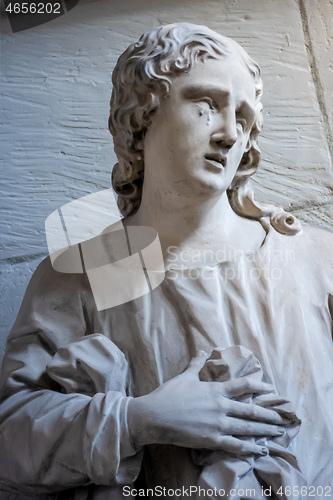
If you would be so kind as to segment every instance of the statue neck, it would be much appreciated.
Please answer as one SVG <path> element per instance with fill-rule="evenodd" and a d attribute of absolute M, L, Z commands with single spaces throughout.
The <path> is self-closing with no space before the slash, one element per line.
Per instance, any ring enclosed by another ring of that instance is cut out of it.
<path fill-rule="evenodd" d="M 198 251 L 204 253 L 208 250 L 213 252 L 223 248 L 233 252 L 237 251 L 248 252 L 259 248 L 266 235 L 262 227 L 258 222 L 245 219 L 236 215 L 230 206 L 226 192 L 221 195 L 213 197 L 184 198 L 179 196 L 163 196 L 157 194 L 150 196 L 143 196 L 141 204 L 137 213 L 125 220 L 127 225 L 139 225 L 153 227 L 158 233 L 163 253 L 166 261 L 172 247 L 173 255 L 186 251 L 189 256 L 193 251 L 198 257 Z"/>

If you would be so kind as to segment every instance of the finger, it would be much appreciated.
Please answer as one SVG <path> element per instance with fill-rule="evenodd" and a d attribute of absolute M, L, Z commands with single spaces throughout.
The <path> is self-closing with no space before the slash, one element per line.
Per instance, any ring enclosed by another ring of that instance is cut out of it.
<path fill-rule="evenodd" d="M 264 394 L 266 395 L 261 395 L 254 399 L 253 398 L 253 403 L 257 404 L 259 406 L 266 408 L 280 406 L 287 404 L 289 401 L 279 396 L 275 396 L 270 394 Z"/>
<path fill-rule="evenodd" d="M 259 422 L 252 422 L 234 418 L 231 418 L 224 422 L 222 431 L 228 435 L 250 437 L 273 437 L 282 436 L 285 432 L 282 428 L 272 425 Z"/>
<path fill-rule="evenodd" d="M 248 377 L 244 377 L 240 378 L 221 383 L 223 384 L 223 391 L 226 391 L 225 395 L 228 397 L 239 397 L 244 395 L 253 394 L 265 394 L 270 393 L 274 391 L 274 387 L 270 384 L 265 383 L 257 380 L 253 380 Z"/>
<path fill-rule="evenodd" d="M 284 425 L 290 422 L 289 420 L 283 417 L 273 410 L 264 408 L 260 406 L 253 404 L 245 403 L 234 401 L 229 401 L 228 410 L 227 415 L 231 417 L 236 417 L 240 419 L 251 420 L 258 421 L 271 424 Z"/>
<path fill-rule="evenodd" d="M 190 362 L 187 368 L 184 372 L 185 373 L 189 374 L 198 375 L 200 371 L 204 365 L 209 356 L 210 355 L 203 351 L 200 351 L 197 357 L 193 358 Z"/>
<path fill-rule="evenodd" d="M 221 436 L 217 442 L 217 448 L 232 453 L 239 455 L 257 454 L 258 455 L 264 456 L 268 454 L 268 450 L 267 448 L 248 441 L 244 441 L 240 439 L 236 438 L 232 436 Z"/>
<path fill-rule="evenodd" d="M 295 413 L 286 411 L 282 409 L 276 409 L 275 411 L 287 422 L 292 425 L 299 425 L 301 424 L 301 420 L 299 419 Z"/>

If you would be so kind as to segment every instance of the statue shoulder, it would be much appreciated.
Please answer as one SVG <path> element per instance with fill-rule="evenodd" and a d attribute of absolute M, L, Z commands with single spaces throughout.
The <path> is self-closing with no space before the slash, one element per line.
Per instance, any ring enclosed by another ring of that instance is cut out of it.
<path fill-rule="evenodd" d="M 300 258 L 301 264 L 306 263 L 308 268 L 312 270 L 316 274 L 328 280 L 333 293 L 333 233 L 322 229 L 306 226 L 303 229 L 300 234 L 291 238 L 295 238 L 295 254 L 296 258 Z"/>
<path fill-rule="evenodd" d="M 320 280 L 328 278 L 333 292 L 333 233 L 325 230 L 303 225 L 301 231 L 294 235 L 283 235 L 276 232 L 272 235 L 273 250 L 282 255 L 281 261 L 289 262 L 292 268 L 296 270 L 302 275 L 307 276 L 315 276 Z"/>
<path fill-rule="evenodd" d="M 307 251 L 314 252 L 314 257 L 318 260 L 319 258 L 327 260 L 333 262 L 333 232 L 327 231 L 322 229 L 311 227 L 304 227 L 302 233 L 303 239 L 305 243 Z"/>
<path fill-rule="evenodd" d="M 72 302 L 79 296 L 87 294 L 91 295 L 89 283 L 86 274 L 82 272 L 78 273 L 60 272 L 54 269 L 50 257 L 48 256 L 39 264 L 32 277 L 27 289 L 26 296 L 35 301 L 37 300 L 42 302 L 63 303 L 69 300 Z"/>

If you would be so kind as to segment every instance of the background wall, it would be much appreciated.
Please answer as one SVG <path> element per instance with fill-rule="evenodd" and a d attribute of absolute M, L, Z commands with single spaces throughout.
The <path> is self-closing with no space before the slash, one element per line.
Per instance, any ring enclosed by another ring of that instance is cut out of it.
<path fill-rule="evenodd" d="M 1 149 L 5 168 L 2 177 L 2 280 L 0 356 L 1 361 L 7 335 L 18 311 L 27 284 L 34 269 L 47 254 L 44 227 L 45 220 L 50 213 L 69 201 L 110 186 L 110 171 L 116 160 L 107 126 L 111 87 L 110 74 L 120 53 L 146 29 L 162 24 L 181 21 L 203 24 L 238 41 L 261 66 L 264 82 L 265 125 L 260 141 L 263 155 L 262 165 L 254 183 L 259 199 L 280 204 L 309 224 L 333 230 L 332 112 L 333 108 L 332 4 L 330 0 L 149 0 L 107 0 L 81 1 L 75 8 L 55 21 L 13 35 L 4 11 L 2 17 L 2 89 L 3 129 Z"/>

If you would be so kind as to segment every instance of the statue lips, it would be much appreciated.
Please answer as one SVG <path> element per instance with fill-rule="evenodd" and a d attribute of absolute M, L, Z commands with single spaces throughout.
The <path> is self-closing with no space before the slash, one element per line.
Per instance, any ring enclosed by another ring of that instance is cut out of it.
<path fill-rule="evenodd" d="M 206 155 L 205 158 L 209 165 L 214 167 L 214 169 L 212 170 L 219 172 L 226 166 L 226 159 L 223 155 L 219 154 L 213 154 L 209 155 Z"/>

